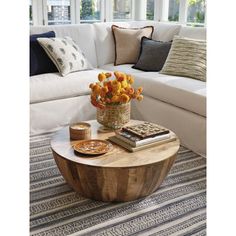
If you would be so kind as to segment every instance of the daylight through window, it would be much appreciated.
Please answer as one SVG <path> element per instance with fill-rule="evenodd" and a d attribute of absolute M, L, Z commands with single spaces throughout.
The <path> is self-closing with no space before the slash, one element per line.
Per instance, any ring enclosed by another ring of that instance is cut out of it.
<path fill-rule="evenodd" d="M 101 0 L 81 0 L 80 9 L 80 17 L 81 23 L 86 22 L 86 23 L 91 22 L 91 23 L 99 21 L 101 21 Z"/>
<path fill-rule="evenodd" d="M 70 24 L 71 22 L 71 5 L 70 0 L 47 0 L 47 5 L 48 25 L 63 24 Z"/>
<path fill-rule="evenodd" d="M 171 21 L 179 21 L 179 0 L 169 0 L 169 9 L 168 20 Z"/>
<path fill-rule="evenodd" d="M 188 11 L 187 20 L 188 24 L 192 25 L 203 24 L 205 21 L 205 11 L 206 5 L 205 0 L 188 0 Z"/>
<path fill-rule="evenodd" d="M 113 0 L 113 19 L 116 20 L 128 20 L 132 19 L 132 0 Z"/>
<path fill-rule="evenodd" d="M 154 20 L 154 0 L 147 0 L 146 13 L 146 19 L 149 20 Z"/>

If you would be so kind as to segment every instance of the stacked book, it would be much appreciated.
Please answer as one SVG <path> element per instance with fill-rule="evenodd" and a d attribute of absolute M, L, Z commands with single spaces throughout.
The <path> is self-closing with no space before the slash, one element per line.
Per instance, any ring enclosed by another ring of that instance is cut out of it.
<path fill-rule="evenodd" d="M 133 152 L 151 147 L 158 145 L 175 140 L 176 138 L 172 136 L 169 130 L 156 124 L 148 122 L 143 122 L 143 123 L 135 125 L 123 127 L 120 131 L 116 131 L 116 135 L 109 137 L 109 140 L 123 147 L 132 152 Z"/>

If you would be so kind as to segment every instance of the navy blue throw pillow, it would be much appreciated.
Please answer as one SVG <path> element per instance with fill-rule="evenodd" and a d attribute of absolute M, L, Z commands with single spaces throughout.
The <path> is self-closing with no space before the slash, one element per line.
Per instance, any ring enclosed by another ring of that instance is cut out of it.
<path fill-rule="evenodd" d="M 41 38 L 44 37 L 48 38 L 55 37 L 55 33 L 54 31 L 50 31 L 45 33 L 32 35 L 30 37 L 30 76 L 39 74 L 55 72 L 58 72 L 58 70 L 54 64 L 48 56 L 44 50 L 40 45 L 37 40 L 37 38 Z"/>

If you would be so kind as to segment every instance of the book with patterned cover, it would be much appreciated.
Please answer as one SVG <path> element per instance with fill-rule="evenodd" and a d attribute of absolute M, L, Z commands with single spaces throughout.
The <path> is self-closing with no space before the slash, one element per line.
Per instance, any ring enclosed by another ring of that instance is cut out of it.
<path fill-rule="evenodd" d="M 135 147 L 158 141 L 170 138 L 170 133 L 165 134 L 161 135 L 159 135 L 152 137 L 145 138 L 141 138 L 134 134 L 133 133 L 122 130 L 119 130 L 114 133 L 116 133 L 116 137 L 127 143 L 132 146 Z"/>
<path fill-rule="evenodd" d="M 122 130 L 133 134 L 141 138 L 142 139 L 148 138 L 150 137 L 154 137 L 159 135 L 168 134 L 170 131 L 167 129 L 163 127 L 153 123 L 147 122 L 143 122 L 143 123 L 135 125 L 123 127 Z"/>

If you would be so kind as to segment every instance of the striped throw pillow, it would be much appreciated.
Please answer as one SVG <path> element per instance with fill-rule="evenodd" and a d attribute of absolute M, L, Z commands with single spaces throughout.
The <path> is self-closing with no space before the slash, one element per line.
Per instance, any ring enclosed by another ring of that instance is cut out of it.
<path fill-rule="evenodd" d="M 206 40 L 198 40 L 186 38 L 175 36 L 169 53 L 165 63 L 160 73 L 164 74 L 181 76 L 188 77 L 202 81 L 206 81 Z"/>

